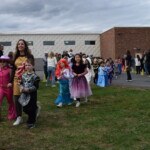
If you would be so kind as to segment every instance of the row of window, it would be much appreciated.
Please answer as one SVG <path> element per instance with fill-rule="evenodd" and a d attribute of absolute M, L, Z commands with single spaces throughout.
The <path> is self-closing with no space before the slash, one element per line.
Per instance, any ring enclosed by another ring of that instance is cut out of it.
<path fill-rule="evenodd" d="M 55 45 L 55 41 L 43 41 L 43 45 L 46 46 L 51 46 Z M 64 41 L 64 45 L 75 45 L 76 43 L 76 41 Z M 5 42 L 0 42 L 0 45 L 7 46 L 11 46 L 11 42 L 7 42 L 9 41 Z M 85 41 L 85 45 L 95 45 L 96 42 L 94 41 Z M 27 41 L 28 45 L 29 46 L 33 46 L 33 41 Z"/>

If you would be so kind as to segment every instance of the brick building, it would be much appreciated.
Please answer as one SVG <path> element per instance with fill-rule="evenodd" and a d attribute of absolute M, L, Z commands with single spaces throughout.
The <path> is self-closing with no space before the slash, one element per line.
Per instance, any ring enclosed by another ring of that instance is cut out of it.
<path fill-rule="evenodd" d="M 150 49 L 150 27 L 115 27 L 105 32 L 100 35 L 100 44 L 101 56 L 105 58 L 111 57 L 114 59 L 118 57 L 118 56 L 122 57 L 126 52 L 128 50 L 130 50 L 132 56 L 135 57 L 136 54 L 142 55 L 143 51 L 149 49 Z"/>

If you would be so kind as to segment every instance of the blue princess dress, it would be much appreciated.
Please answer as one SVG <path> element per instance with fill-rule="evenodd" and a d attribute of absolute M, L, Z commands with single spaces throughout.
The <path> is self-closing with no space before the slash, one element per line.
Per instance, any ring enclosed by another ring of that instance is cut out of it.
<path fill-rule="evenodd" d="M 106 86 L 105 77 L 106 72 L 105 74 L 106 70 L 105 67 L 99 67 L 98 70 L 98 78 L 97 85 L 101 87 L 105 87 Z"/>
<path fill-rule="evenodd" d="M 69 69 L 65 69 L 61 72 L 63 72 L 63 74 L 60 80 L 59 79 L 60 87 L 59 95 L 55 102 L 57 104 L 61 103 L 66 104 L 70 104 L 74 101 L 73 100 L 70 96 L 69 83 L 70 74 Z"/>

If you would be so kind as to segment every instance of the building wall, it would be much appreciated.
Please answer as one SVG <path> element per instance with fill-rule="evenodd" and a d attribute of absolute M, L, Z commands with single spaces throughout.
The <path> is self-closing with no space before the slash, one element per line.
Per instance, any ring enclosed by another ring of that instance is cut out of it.
<path fill-rule="evenodd" d="M 0 34 L 0 42 L 9 41 L 13 42 L 12 43 L 12 46 L 5 46 L 4 49 L 4 54 L 7 55 L 9 51 L 14 51 L 15 49 L 16 44 L 19 39 L 24 39 L 27 41 L 33 41 L 33 46 L 29 46 L 36 59 L 37 58 L 42 58 L 45 52 L 48 52 L 53 51 L 56 53 L 61 53 L 65 50 L 73 49 L 74 51 L 74 53 L 81 52 L 85 53 L 89 55 L 92 54 L 95 56 L 100 56 L 100 35 L 98 34 Z M 55 45 L 53 46 L 45 46 L 43 45 L 43 41 L 55 41 Z M 85 40 L 97 41 L 95 45 L 85 45 Z M 64 41 L 69 41 L 76 41 L 76 44 L 74 45 L 64 45 Z"/>
<path fill-rule="evenodd" d="M 115 38 L 116 36 L 115 45 L 115 57 L 121 56 L 126 53 L 127 50 L 130 50 L 132 56 L 135 57 L 136 52 L 137 53 L 141 53 L 141 55 L 144 50 L 150 49 L 150 27 L 116 27 L 115 30 Z"/>
<path fill-rule="evenodd" d="M 114 29 L 111 29 L 105 32 L 100 35 L 100 42 L 101 56 L 104 58 L 108 58 L 110 57 L 114 59 L 115 57 L 115 34 Z"/>
<path fill-rule="evenodd" d="M 115 27 L 101 34 L 100 41 L 101 56 L 105 58 L 111 57 L 114 59 L 120 57 L 121 57 L 125 54 L 127 50 L 130 50 L 132 56 L 135 57 L 136 54 L 142 54 L 144 50 L 150 49 L 150 27 Z"/>

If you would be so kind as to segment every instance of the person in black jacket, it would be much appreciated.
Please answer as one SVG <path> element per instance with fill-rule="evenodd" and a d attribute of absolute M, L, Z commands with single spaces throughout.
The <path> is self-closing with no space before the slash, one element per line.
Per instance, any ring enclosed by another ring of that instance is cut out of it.
<path fill-rule="evenodd" d="M 4 49 L 3 45 L 0 45 L 0 58 L 3 54 L 3 49 Z"/>
<path fill-rule="evenodd" d="M 125 63 L 126 70 L 127 74 L 127 81 L 132 81 L 132 79 L 130 71 L 131 67 L 131 57 L 132 59 L 129 49 L 126 54 Z"/>

